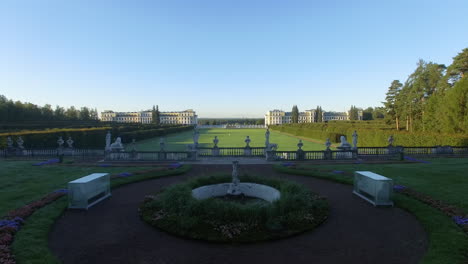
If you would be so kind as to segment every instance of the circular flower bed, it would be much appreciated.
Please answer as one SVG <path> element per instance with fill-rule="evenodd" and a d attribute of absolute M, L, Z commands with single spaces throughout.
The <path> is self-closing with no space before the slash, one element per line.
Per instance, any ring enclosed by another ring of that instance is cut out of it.
<path fill-rule="evenodd" d="M 281 192 L 281 198 L 271 203 L 267 202 L 263 203 L 239 203 L 217 198 L 211 198 L 200 200 L 195 199 L 192 195 L 192 189 L 206 185 L 230 182 L 231 176 L 208 177 L 199 178 L 183 183 L 171 186 L 156 195 L 146 197 L 140 208 L 140 214 L 143 220 L 152 225 L 170 233 L 189 238 L 223 242 L 249 242 L 282 238 L 313 229 L 324 221 L 328 215 L 328 204 L 326 199 L 317 195 L 300 185 L 289 181 L 248 176 L 240 177 L 241 182 L 249 182 L 267 185 L 277 189 Z"/>

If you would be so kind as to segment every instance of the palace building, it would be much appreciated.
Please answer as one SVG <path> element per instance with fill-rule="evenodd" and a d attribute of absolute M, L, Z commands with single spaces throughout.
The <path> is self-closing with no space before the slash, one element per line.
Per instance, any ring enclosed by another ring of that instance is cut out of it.
<path fill-rule="evenodd" d="M 133 123 L 149 124 L 153 122 L 152 117 L 152 110 L 147 111 L 133 112 L 121 112 L 105 111 L 101 113 L 101 121 L 106 122 Z M 195 111 L 191 109 L 185 111 L 175 112 L 160 112 L 160 124 L 174 124 L 195 125 L 197 124 L 198 118 Z"/>
<path fill-rule="evenodd" d="M 271 110 L 266 113 L 265 118 L 265 126 L 270 125 L 283 124 L 292 123 L 292 112 L 287 112 L 280 110 Z M 349 112 L 322 112 L 322 121 L 341 120 L 349 120 Z M 299 112 L 298 123 L 313 123 L 317 122 L 316 110 L 306 110 L 303 112 Z M 358 120 L 362 120 L 363 116 L 363 112 L 358 110 Z"/>

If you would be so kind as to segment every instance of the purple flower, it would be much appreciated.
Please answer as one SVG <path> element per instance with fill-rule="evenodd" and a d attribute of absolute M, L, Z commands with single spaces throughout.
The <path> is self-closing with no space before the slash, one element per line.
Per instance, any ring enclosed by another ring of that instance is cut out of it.
<path fill-rule="evenodd" d="M 173 163 L 169 165 L 169 168 L 174 169 L 178 168 L 182 166 L 182 164 L 178 163 Z"/>
<path fill-rule="evenodd" d="M 116 176 L 122 177 L 126 177 L 134 175 L 133 174 L 128 172 L 124 172 L 119 174 Z"/>
<path fill-rule="evenodd" d="M 59 189 L 57 190 L 56 190 L 52 193 L 57 193 L 68 194 L 68 189 Z"/>
<path fill-rule="evenodd" d="M 287 167 L 293 166 L 294 164 L 290 162 L 285 162 L 287 163 L 283 163 L 282 166 Z"/>
<path fill-rule="evenodd" d="M 19 219 L 17 221 L 13 220 L 8 220 L 2 219 L 4 220 L 0 220 L 0 227 L 10 227 L 16 229 L 14 230 L 19 230 L 21 226 L 21 225 L 24 220 L 21 219 L 21 223 Z"/>
<path fill-rule="evenodd" d="M 417 162 L 428 164 L 432 163 L 427 161 L 421 160 L 419 160 L 409 156 L 404 156 L 404 159 Z"/>
<path fill-rule="evenodd" d="M 111 167 L 111 165 L 109 164 L 100 164 L 97 166 L 102 167 Z"/>
<path fill-rule="evenodd" d="M 333 170 L 332 173 L 339 174 L 341 174 L 345 172 L 343 171 L 337 170 Z"/>
<path fill-rule="evenodd" d="M 393 186 L 394 190 L 399 191 L 401 191 L 407 188 L 406 186 L 400 185 L 395 185 Z"/>
<path fill-rule="evenodd" d="M 468 225 L 468 218 L 465 218 L 461 216 L 454 216 L 452 219 L 454 220 L 456 224 L 461 225 Z"/>

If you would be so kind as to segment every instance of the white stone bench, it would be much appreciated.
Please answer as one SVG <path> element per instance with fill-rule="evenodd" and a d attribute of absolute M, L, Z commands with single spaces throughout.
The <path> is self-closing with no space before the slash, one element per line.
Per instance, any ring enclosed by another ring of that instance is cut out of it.
<path fill-rule="evenodd" d="M 69 208 L 86 209 L 106 198 L 111 195 L 110 188 L 110 177 L 108 173 L 94 173 L 89 175 L 75 180 L 68 183 L 68 190 Z"/>
<path fill-rule="evenodd" d="M 393 180 L 375 173 L 368 171 L 355 171 L 354 180 L 354 188 L 353 193 L 376 206 L 393 206 L 392 198 L 393 190 Z"/>

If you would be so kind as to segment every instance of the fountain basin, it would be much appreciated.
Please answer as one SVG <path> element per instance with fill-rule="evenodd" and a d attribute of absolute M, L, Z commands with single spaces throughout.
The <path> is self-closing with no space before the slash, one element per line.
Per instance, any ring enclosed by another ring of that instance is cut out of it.
<path fill-rule="evenodd" d="M 271 203 L 281 198 L 281 195 L 279 191 L 273 187 L 261 184 L 247 182 L 237 183 L 237 187 L 240 192 L 246 196 L 258 198 L 267 201 Z M 196 188 L 192 190 L 192 195 L 195 199 L 200 200 L 215 197 L 225 196 L 228 192 L 229 188 L 231 187 L 232 183 L 222 183 L 220 184 L 207 185 Z"/>

